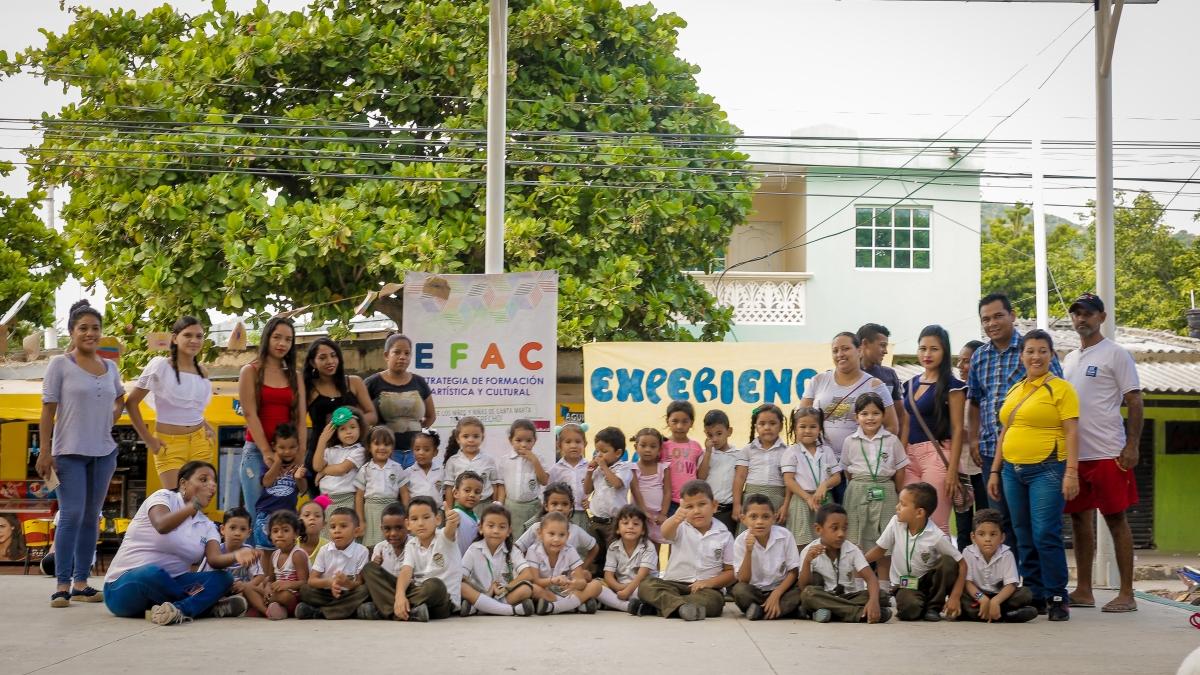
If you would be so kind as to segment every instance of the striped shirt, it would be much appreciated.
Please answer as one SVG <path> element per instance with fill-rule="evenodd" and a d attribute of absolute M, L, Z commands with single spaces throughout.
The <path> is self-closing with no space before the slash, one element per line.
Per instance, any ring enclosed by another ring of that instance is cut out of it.
<path fill-rule="evenodd" d="M 972 354 L 968 385 L 968 399 L 979 407 L 980 432 L 979 437 L 979 454 L 988 461 L 984 466 L 990 466 L 990 459 L 994 457 L 1000 428 L 999 411 L 1008 391 L 1025 376 L 1025 369 L 1020 360 L 1020 333 L 1014 329 L 1009 346 L 1002 351 L 997 350 L 992 342 L 987 342 Z M 1050 373 L 1062 378 L 1062 370 L 1056 354 L 1051 363 Z"/>

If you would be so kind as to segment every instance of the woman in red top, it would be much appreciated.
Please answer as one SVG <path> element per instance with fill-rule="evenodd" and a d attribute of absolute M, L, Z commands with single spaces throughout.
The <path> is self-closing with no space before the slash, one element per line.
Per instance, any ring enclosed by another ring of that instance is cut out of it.
<path fill-rule="evenodd" d="M 274 317 L 267 324 L 262 334 L 257 359 L 241 369 L 239 376 L 239 396 L 247 428 L 239 475 L 244 505 L 252 513 L 263 491 L 262 479 L 267 467 L 275 461 L 272 443 L 276 425 L 286 422 L 295 425 L 298 430 L 300 447 L 305 447 L 307 429 L 304 385 L 297 372 L 295 360 L 294 325 L 290 319 Z"/>

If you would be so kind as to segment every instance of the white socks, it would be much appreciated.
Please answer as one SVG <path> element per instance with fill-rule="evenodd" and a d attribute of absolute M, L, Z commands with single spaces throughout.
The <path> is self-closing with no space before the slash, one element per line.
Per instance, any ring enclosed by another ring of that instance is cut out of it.
<path fill-rule="evenodd" d="M 620 600 L 616 593 L 610 588 L 605 586 L 602 590 L 598 598 L 601 604 L 609 608 L 621 611 L 628 611 L 628 601 Z"/>
<path fill-rule="evenodd" d="M 513 606 L 481 593 L 474 604 L 475 609 L 481 614 L 505 616 L 511 616 L 515 614 Z"/>
<path fill-rule="evenodd" d="M 557 614 L 565 613 L 573 611 L 582 604 L 578 596 L 573 594 L 552 603 L 553 608 L 552 613 Z"/>

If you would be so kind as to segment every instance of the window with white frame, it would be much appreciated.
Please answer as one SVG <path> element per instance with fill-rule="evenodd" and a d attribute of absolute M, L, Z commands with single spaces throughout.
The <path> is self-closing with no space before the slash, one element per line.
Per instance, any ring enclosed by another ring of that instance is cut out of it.
<path fill-rule="evenodd" d="M 882 207 L 860 206 L 856 208 L 856 224 L 855 267 L 859 269 L 931 269 L 931 209 L 922 207 Z"/>

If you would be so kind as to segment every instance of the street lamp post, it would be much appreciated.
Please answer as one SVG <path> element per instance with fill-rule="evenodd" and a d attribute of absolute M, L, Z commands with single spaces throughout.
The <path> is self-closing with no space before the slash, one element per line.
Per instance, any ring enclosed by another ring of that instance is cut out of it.
<path fill-rule="evenodd" d="M 507 91 L 507 0 L 490 0 L 489 27 L 487 122 L 485 237 L 485 273 L 491 274 L 502 273 L 504 269 L 506 115 Z"/>

